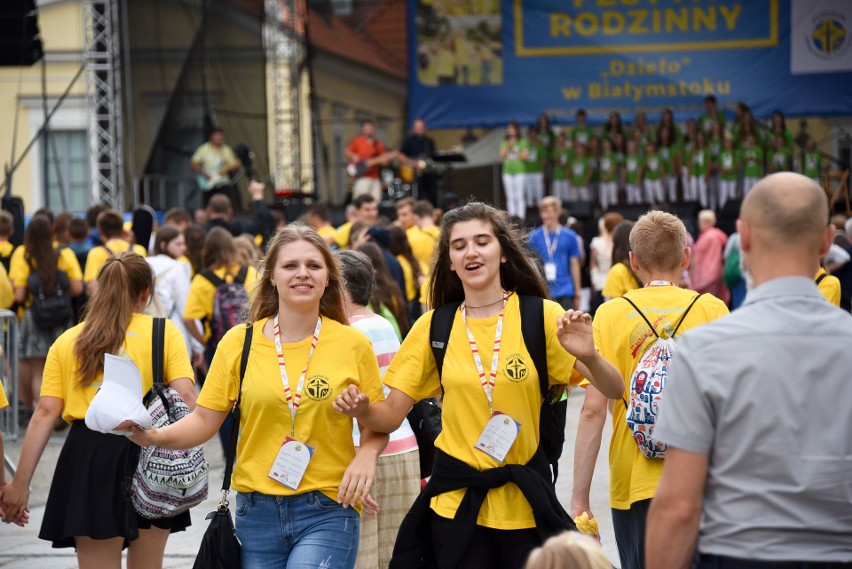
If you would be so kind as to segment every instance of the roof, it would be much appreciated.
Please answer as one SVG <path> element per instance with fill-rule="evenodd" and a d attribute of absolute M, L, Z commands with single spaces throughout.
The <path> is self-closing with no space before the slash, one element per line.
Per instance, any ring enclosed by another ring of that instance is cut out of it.
<path fill-rule="evenodd" d="M 376 9 L 364 23 L 363 28 L 366 34 L 381 47 L 388 55 L 392 57 L 407 71 L 407 50 L 408 46 L 407 35 L 407 12 L 406 3 L 402 0 L 388 0 Z"/>
<path fill-rule="evenodd" d="M 323 15 L 311 9 L 308 30 L 309 41 L 313 47 L 356 63 L 361 64 L 402 79 L 407 78 L 404 49 L 402 55 L 389 53 L 376 41 L 349 25 L 340 17 L 333 15 Z M 382 30 L 386 27 L 385 21 L 393 21 L 386 15 L 374 24 L 376 29 Z M 403 5 L 403 19 L 396 25 L 405 28 L 404 11 Z M 384 45 L 394 45 L 392 42 Z"/>

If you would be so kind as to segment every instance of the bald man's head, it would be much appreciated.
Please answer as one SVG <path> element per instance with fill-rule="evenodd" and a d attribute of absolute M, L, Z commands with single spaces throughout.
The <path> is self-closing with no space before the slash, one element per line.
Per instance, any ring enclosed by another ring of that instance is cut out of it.
<path fill-rule="evenodd" d="M 816 256 L 824 238 L 829 219 L 829 212 L 827 198 L 824 191 L 811 179 L 796 173 L 784 172 L 767 176 L 755 185 L 743 201 L 741 209 L 741 219 L 748 224 L 754 235 L 755 244 L 762 249 L 813 249 Z"/>

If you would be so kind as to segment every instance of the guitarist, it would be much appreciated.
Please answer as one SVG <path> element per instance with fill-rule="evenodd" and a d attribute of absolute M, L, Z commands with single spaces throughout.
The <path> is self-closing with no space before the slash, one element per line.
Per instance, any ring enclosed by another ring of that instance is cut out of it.
<path fill-rule="evenodd" d="M 379 203 L 382 198 L 382 189 L 379 174 L 379 166 L 388 164 L 399 155 L 396 151 L 386 152 L 385 147 L 382 142 L 375 138 L 375 124 L 370 120 L 364 120 L 361 124 L 361 133 L 352 139 L 347 149 L 347 154 L 349 161 L 346 172 L 355 179 L 352 194 L 353 199 L 364 193 L 373 196 Z"/>
<path fill-rule="evenodd" d="M 400 159 L 414 170 L 418 187 L 419 197 L 428 199 L 434 205 L 438 205 L 437 194 L 437 174 L 427 168 L 425 160 L 429 160 L 436 151 L 436 146 L 434 140 L 428 136 L 426 122 L 419 118 L 414 120 L 411 133 L 404 141 L 400 149 Z"/>
<path fill-rule="evenodd" d="M 211 197 L 216 194 L 226 194 L 233 204 L 239 204 L 238 197 L 230 177 L 242 164 L 230 147 L 224 143 L 224 134 L 222 128 L 214 127 L 210 134 L 209 140 L 198 148 L 193 155 L 190 162 L 190 167 L 198 176 L 198 184 L 203 196 L 203 204 L 205 208 Z"/>

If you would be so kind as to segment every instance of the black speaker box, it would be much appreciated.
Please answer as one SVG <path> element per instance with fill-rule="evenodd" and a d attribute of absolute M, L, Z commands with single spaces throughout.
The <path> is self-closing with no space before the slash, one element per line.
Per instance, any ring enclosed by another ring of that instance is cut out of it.
<path fill-rule="evenodd" d="M 29 66 L 40 60 L 43 56 L 43 50 L 38 27 L 37 8 L 34 0 L 3 0 L 0 4 L 0 66 Z"/>

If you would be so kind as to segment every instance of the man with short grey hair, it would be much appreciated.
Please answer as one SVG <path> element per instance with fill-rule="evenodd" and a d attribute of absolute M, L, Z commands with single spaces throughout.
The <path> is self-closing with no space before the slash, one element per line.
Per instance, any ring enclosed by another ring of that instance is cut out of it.
<path fill-rule="evenodd" d="M 661 481 L 650 510 L 646 546 L 647 569 L 661 569 L 852 568 L 852 397 L 849 374 L 852 369 L 852 321 L 849 315 L 824 300 L 813 280 L 821 256 L 829 249 L 835 230 L 828 222 L 828 204 L 823 190 L 810 179 L 795 173 L 776 173 L 761 180 L 744 199 L 737 224 L 743 261 L 755 282 L 742 307 L 729 316 L 683 334 L 671 366 L 665 400 L 660 409 L 655 436 L 669 445 Z"/>

